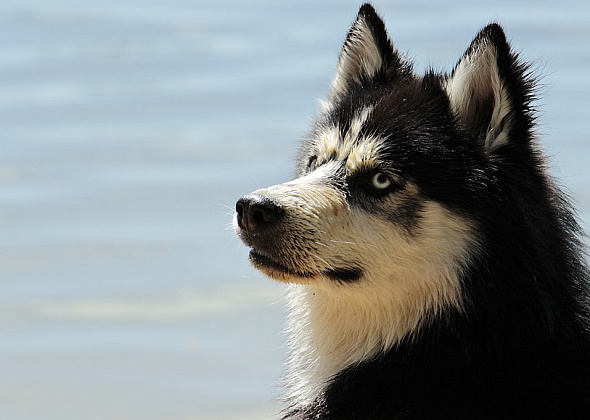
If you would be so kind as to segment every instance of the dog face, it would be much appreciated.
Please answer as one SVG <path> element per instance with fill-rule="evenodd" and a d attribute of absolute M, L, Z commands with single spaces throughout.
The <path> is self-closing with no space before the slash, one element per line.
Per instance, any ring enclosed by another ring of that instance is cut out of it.
<path fill-rule="evenodd" d="M 238 236 L 251 248 L 250 259 L 254 266 L 273 279 L 335 290 L 365 290 L 367 296 L 381 295 L 398 301 L 401 295 L 418 302 L 422 309 L 449 305 L 461 307 L 460 274 L 478 252 L 482 240 L 476 214 L 486 203 L 490 188 L 495 188 L 494 171 L 496 152 L 507 146 L 518 115 L 513 106 L 515 95 L 509 93 L 521 69 L 509 68 L 514 64 L 501 29 L 491 24 L 478 35 L 450 76 L 428 73 L 424 76 L 414 76 L 411 66 L 393 49 L 382 22 L 371 7 L 363 7 L 346 38 L 328 100 L 303 143 L 299 154 L 296 180 L 256 191 L 238 200 L 234 225 Z"/>
<path fill-rule="evenodd" d="M 424 271 L 424 275 L 435 270 L 434 265 L 442 265 L 450 272 L 449 262 L 466 259 L 466 250 L 473 241 L 473 223 L 424 194 L 416 176 L 409 174 L 404 166 L 434 166 L 431 161 L 436 151 L 422 151 L 423 157 L 407 156 L 424 135 L 407 128 L 407 120 L 381 127 L 382 115 L 391 113 L 389 99 L 373 104 L 372 98 L 354 98 L 353 102 L 364 100 L 365 104 L 359 112 L 352 109 L 350 103 L 340 103 L 319 121 L 307 140 L 300 154 L 299 177 L 293 181 L 256 191 L 238 202 L 236 224 L 238 233 L 245 243 L 253 248 L 250 257 L 254 265 L 270 277 L 287 282 L 306 283 L 314 282 L 345 283 L 365 282 L 375 278 L 408 278 L 408 272 Z M 435 184 L 442 173 L 432 169 L 424 172 Z M 416 123 L 421 120 L 419 131 L 424 130 L 424 117 L 415 117 Z M 351 121 L 342 122 L 334 120 L 346 114 Z M 439 143 L 432 148 L 442 148 Z"/>

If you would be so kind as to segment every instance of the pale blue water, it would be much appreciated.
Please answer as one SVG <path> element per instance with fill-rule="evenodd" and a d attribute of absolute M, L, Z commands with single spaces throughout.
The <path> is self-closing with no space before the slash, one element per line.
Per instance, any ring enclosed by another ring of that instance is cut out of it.
<path fill-rule="evenodd" d="M 325 95 L 342 40 L 358 9 L 358 2 L 301 0 L 285 2 L 114 0 L 3 0 L 0 4 L 0 419 L 271 419 L 281 406 L 273 401 L 284 358 L 281 289 L 248 267 L 245 250 L 229 228 L 235 200 L 252 189 L 289 179 L 296 147 L 317 107 L 316 99 Z M 576 200 L 584 221 L 590 213 L 590 142 L 586 131 L 590 108 L 590 5 L 586 2 L 506 1 L 481 4 L 474 2 L 376 2 L 397 47 L 414 58 L 420 71 L 429 65 L 450 70 L 480 27 L 493 20 L 502 22 L 515 47 L 544 73 L 540 132 L 556 173 Z"/>

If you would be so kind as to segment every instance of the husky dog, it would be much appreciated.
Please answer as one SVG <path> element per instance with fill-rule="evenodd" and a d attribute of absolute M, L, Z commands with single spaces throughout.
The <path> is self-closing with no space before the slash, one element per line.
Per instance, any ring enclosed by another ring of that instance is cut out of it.
<path fill-rule="evenodd" d="M 535 114 L 531 106 L 535 91 L 529 68 L 512 52 L 501 27 L 493 23 L 481 29 L 450 75 L 428 71 L 424 76 L 414 75 L 411 64 L 393 48 L 381 19 L 370 5 L 364 4 L 347 35 L 327 100 L 301 147 L 295 180 L 253 192 L 237 201 L 234 224 L 237 234 L 251 249 L 249 259 L 255 267 L 273 279 L 288 283 L 290 356 L 286 378 L 286 419 L 590 419 L 590 353 L 587 271 L 577 223 L 568 202 L 547 173 L 533 133 Z"/>

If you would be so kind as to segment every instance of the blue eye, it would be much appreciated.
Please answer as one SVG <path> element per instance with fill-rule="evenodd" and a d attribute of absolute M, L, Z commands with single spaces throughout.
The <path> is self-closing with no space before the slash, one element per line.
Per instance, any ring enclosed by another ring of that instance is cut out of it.
<path fill-rule="evenodd" d="M 371 178 L 370 183 L 373 188 L 377 190 L 384 190 L 388 188 L 392 185 L 392 181 L 390 179 L 386 174 L 382 172 L 378 172 Z"/>

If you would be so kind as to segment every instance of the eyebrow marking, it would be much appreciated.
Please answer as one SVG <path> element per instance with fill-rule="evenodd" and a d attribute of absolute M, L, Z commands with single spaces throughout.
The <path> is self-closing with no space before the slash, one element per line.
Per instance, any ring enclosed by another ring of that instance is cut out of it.
<path fill-rule="evenodd" d="M 374 106 L 367 106 L 354 115 L 348 131 L 343 134 L 338 125 L 329 126 L 319 135 L 313 150 L 319 166 L 320 165 L 333 160 L 344 162 L 348 173 L 360 170 L 366 167 L 374 167 L 378 166 L 378 160 L 383 143 L 381 139 L 373 135 L 369 135 L 361 136 L 362 129 L 374 109 Z"/>

